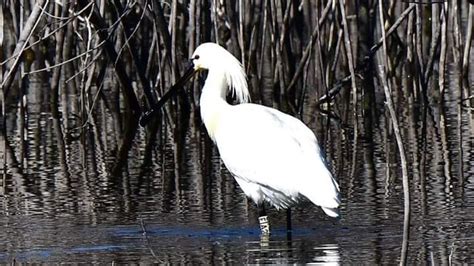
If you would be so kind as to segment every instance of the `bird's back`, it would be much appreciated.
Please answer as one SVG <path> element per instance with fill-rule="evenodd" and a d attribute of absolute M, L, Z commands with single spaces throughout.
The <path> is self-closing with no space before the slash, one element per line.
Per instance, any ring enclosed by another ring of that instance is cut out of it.
<path fill-rule="evenodd" d="M 313 132 L 299 120 L 272 108 L 254 104 L 239 104 L 241 105 L 230 106 L 220 114 L 219 124 L 214 133 L 216 142 L 222 159 L 229 171 L 234 175 L 246 194 L 256 200 L 252 194 L 261 193 L 263 197 L 277 207 L 288 207 L 279 200 L 272 201 L 272 197 L 280 197 L 284 195 L 288 197 L 287 204 L 295 201 L 302 195 L 323 208 L 328 215 L 337 216 L 337 210 L 335 210 L 339 205 L 339 188 L 325 164 L 316 139 Z M 260 191 L 248 191 L 259 189 Z"/>

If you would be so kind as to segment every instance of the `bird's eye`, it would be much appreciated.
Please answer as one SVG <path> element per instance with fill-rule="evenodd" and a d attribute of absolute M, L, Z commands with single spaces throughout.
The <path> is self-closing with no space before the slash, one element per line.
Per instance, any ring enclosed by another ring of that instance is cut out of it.
<path fill-rule="evenodd" d="M 193 59 L 197 59 L 196 60 L 200 58 L 200 56 L 199 55 L 195 55 L 193 58 Z"/>

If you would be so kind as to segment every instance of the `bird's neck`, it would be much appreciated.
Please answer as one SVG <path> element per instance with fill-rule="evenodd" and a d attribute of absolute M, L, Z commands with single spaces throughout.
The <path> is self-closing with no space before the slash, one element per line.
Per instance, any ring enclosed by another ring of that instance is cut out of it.
<path fill-rule="evenodd" d="M 227 79 L 222 71 L 216 70 L 209 70 L 207 78 L 201 94 L 200 101 L 200 107 L 201 117 L 204 123 L 210 137 L 215 141 L 215 135 L 218 128 L 219 120 L 222 114 L 230 105 L 227 103 L 226 98 L 228 87 Z"/>

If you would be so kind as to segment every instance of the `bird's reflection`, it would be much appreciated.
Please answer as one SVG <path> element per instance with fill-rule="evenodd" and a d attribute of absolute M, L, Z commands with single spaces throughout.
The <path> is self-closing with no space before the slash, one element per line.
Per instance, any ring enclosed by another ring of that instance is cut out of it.
<path fill-rule="evenodd" d="M 259 241 L 251 241 L 247 242 L 247 247 L 246 251 L 247 255 L 247 262 L 252 264 L 255 263 L 259 263 L 284 264 L 301 262 L 301 259 L 306 257 L 305 262 L 328 265 L 338 265 L 340 261 L 339 245 L 336 243 L 330 243 L 326 242 L 322 243 L 315 242 L 314 239 L 291 238 L 291 232 L 284 237 L 268 235 L 261 235 Z"/>
<path fill-rule="evenodd" d="M 313 247 L 313 251 L 314 250 L 316 254 L 313 258 L 313 262 L 320 263 L 326 265 L 339 265 L 340 260 L 339 247 L 337 244 L 321 244 L 323 245 Z"/>

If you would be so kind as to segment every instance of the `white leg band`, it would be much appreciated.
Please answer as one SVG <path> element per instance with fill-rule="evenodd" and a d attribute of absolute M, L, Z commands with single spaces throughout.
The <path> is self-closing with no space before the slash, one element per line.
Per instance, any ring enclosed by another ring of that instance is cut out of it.
<path fill-rule="evenodd" d="M 259 218 L 260 228 L 263 236 L 264 235 L 269 235 L 270 233 L 270 227 L 267 216 L 260 216 Z"/>

